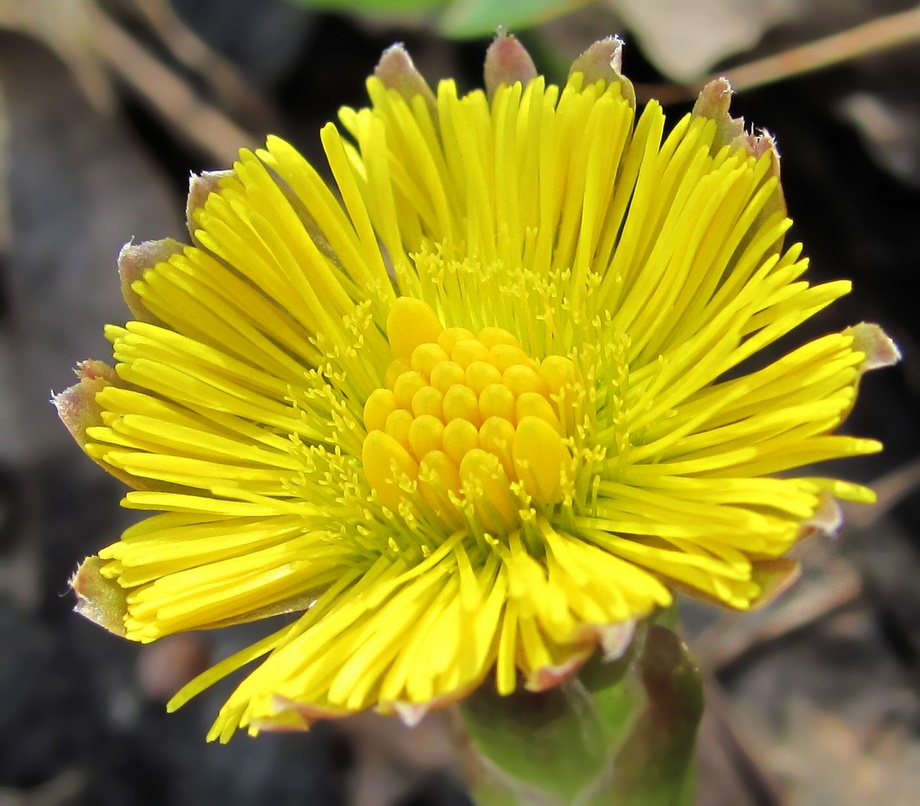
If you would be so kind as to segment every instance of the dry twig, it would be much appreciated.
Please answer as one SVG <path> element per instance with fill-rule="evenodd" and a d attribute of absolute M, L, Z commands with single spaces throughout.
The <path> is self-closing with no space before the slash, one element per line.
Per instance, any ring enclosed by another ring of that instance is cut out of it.
<path fill-rule="evenodd" d="M 691 101 L 708 81 L 723 76 L 727 77 L 736 91 L 750 89 L 877 53 L 920 41 L 920 6 L 910 10 L 882 17 L 816 41 L 792 48 L 783 52 L 714 74 L 695 85 L 636 85 L 637 96 L 643 100 L 655 98 L 666 104 Z"/>
<path fill-rule="evenodd" d="M 845 522 L 848 529 L 861 530 L 870 528 L 886 515 L 901 501 L 920 490 L 920 459 L 916 459 L 894 470 L 875 481 L 871 485 L 877 495 L 877 501 L 872 507 L 845 505 Z"/>
<path fill-rule="evenodd" d="M 236 118 L 247 121 L 250 126 L 262 132 L 273 128 L 273 115 L 269 106 L 249 84 L 234 64 L 212 48 L 183 22 L 167 0 L 120 0 L 120 5 L 127 11 L 140 18 L 159 41 L 181 65 L 198 76 L 207 86 L 219 103 L 220 107 Z"/>
<path fill-rule="evenodd" d="M 829 562 L 825 584 L 813 584 L 786 598 L 770 612 L 756 614 L 752 617 L 745 614 L 727 614 L 703 631 L 693 643 L 694 653 L 707 669 L 717 672 L 735 663 L 754 648 L 786 637 L 838 612 L 860 598 L 864 590 L 862 576 L 850 562 L 838 557 Z"/>
<path fill-rule="evenodd" d="M 96 48 L 110 69 L 114 72 L 155 109 L 164 120 L 190 142 L 212 157 L 218 165 L 232 164 L 242 147 L 256 147 L 258 138 L 243 129 L 217 110 L 199 99 L 190 86 L 150 54 L 99 9 L 94 7 L 93 20 Z"/>
<path fill-rule="evenodd" d="M 736 777 L 743 787 L 751 802 L 757 806 L 783 806 L 785 800 L 781 784 L 775 775 L 766 770 L 758 760 L 756 754 L 735 725 L 728 699 L 721 686 L 714 678 L 707 676 L 704 680 L 704 686 L 706 705 L 706 718 L 712 727 L 710 734 L 717 743 L 725 757 L 730 763 Z"/>

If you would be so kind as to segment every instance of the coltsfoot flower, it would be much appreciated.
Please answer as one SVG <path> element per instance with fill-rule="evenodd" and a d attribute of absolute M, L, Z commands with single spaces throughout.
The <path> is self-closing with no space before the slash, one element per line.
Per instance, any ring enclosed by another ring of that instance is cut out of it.
<path fill-rule="evenodd" d="M 845 481 L 786 473 L 821 461 L 880 450 L 876 441 L 833 434 L 852 407 L 863 371 L 896 360 L 896 349 L 874 325 L 820 337 L 780 357 L 763 351 L 851 288 L 845 281 L 809 286 L 801 246 L 782 247 L 788 227 L 773 140 L 748 134 L 728 114 L 729 86 L 715 81 L 668 134 L 657 102 L 637 114 L 631 85 L 619 74 L 619 41 L 598 42 L 576 62 L 564 88 L 546 84 L 515 39 L 499 37 L 486 57 L 486 90 L 460 96 L 452 80 L 430 90 L 399 46 L 387 51 L 368 85 L 370 107 L 345 110 L 321 132 L 333 185 L 288 144 L 274 136 L 257 152 L 243 151 L 232 171 L 193 178 L 188 213 L 192 246 L 170 241 L 125 246 L 119 264 L 133 321 L 106 329 L 117 364 L 83 363 L 78 385 L 55 398 L 63 418 L 89 456 L 132 486 L 124 505 L 153 513 L 83 565 L 74 580 L 82 612 L 136 642 L 302 610 L 302 615 L 191 683 L 171 704 L 176 707 L 219 678 L 262 657 L 222 709 L 211 735 L 226 740 L 235 730 L 292 729 L 369 708 L 413 719 L 493 678 L 500 693 L 548 688 L 571 674 L 594 652 L 620 653 L 637 621 L 670 604 L 677 590 L 734 608 L 749 609 L 795 572 L 785 555 L 800 538 L 835 521 L 834 499 L 871 502 L 871 490 Z"/>

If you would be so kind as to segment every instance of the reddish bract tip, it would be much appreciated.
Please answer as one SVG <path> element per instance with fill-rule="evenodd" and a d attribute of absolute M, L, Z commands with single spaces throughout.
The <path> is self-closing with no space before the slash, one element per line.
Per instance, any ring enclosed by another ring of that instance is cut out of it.
<path fill-rule="evenodd" d="M 190 173 L 189 182 L 189 190 L 186 205 L 186 221 L 189 232 L 194 241 L 197 227 L 194 218 L 194 213 L 198 208 L 203 207 L 210 194 L 219 191 L 221 181 L 234 176 L 234 170 L 222 170 L 220 171 L 206 171 L 199 174 Z"/>
<path fill-rule="evenodd" d="M 619 83 L 624 98 L 635 108 L 635 93 L 632 83 L 621 74 L 623 41 L 617 37 L 613 36 L 595 42 L 574 61 L 569 72 L 570 76 L 577 73 L 582 73 L 585 86 L 602 81 L 608 84 Z"/>
<path fill-rule="evenodd" d="M 488 48 L 485 59 L 484 72 L 485 85 L 489 101 L 493 99 L 498 87 L 502 85 L 511 85 L 517 82 L 525 84 L 537 77 L 538 73 L 532 59 L 522 44 L 514 37 L 499 31 L 499 34 Z"/>
<path fill-rule="evenodd" d="M 423 98 L 433 117 L 436 116 L 437 104 L 434 93 L 424 78 L 416 68 L 410 56 L 401 44 L 397 43 L 385 50 L 379 62 L 374 71 L 374 75 L 389 89 L 396 90 L 406 101 L 411 103 L 414 98 L 419 97 Z"/>
<path fill-rule="evenodd" d="M 845 330 L 844 332 L 854 337 L 854 347 L 865 355 L 861 368 L 863 372 L 895 365 L 901 360 L 901 353 L 896 345 L 880 326 L 870 323 L 861 323 Z"/>
<path fill-rule="evenodd" d="M 154 324 L 162 324 L 160 320 L 148 311 L 141 298 L 132 287 L 135 282 L 143 277 L 144 273 L 158 263 L 166 261 L 171 255 L 183 251 L 184 245 L 173 239 L 167 238 L 160 240 L 143 242 L 135 245 L 131 240 L 123 246 L 119 254 L 117 263 L 123 297 L 131 313 L 137 320 Z"/>

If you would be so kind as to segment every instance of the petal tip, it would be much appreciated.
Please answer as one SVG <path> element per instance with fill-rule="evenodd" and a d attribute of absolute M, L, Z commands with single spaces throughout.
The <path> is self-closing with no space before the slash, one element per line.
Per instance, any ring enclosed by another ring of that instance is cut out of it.
<path fill-rule="evenodd" d="M 621 658 L 629 648 L 635 636 L 637 624 L 636 620 L 630 620 L 609 625 L 599 628 L 600 640 L 600 646 L 603 653 L 603 661 L 612 662 Z"/>
<path fill-rule="evenodd" d="M 519 82 L 525 85 L 539 75 L 530 55 L 517 38 L 506 33 L 503 29 L 499 29 L 498 33 L 486 52 L 484 68 L 484 76 L 487 95 L 491 102 L 500 86 L 513 84 Z"/>
<path fill-rule="evenodd" d="M 412 728 L 416 727 L 420 723 L 430 710 L 430 704 L 424 704 L 405 702 L 392 702 L 392 709 L 406 727 Z"/>
<path fill-rule="evenodd" d="M 818 534 L 832 537 L 839 533 L 844 520 L 841 506 L 831 494 L 823 493 L 821 497 L 817 508 L 812 516 L 802 526 L 803 537 Z"/>
<path fill-rule="evenodd" d="M 725 77 L 719 77 L 706 84 L 700 92 L 692 110 L 692 115 L 718 120 L 729 117 L 729 112 L 733 90 L 729 80 Z M 741 134 L 743 130 L 743 119 L 730 119 L 737 128 L 737 134 Z"/>
<path fill-rule="evenodd" d="M 83 561 L 71 579 L 69 583 L 77 598 L 74 610 L 92 622 L 121 637 L 126 637 L 126 630 L 124 620 L 127 612 L 126 591 L 117 582 L 102 575 L 101 570 L 106 562 L 97 556 L 92 556 Z"/>
<path fill-rule="evenodd" d="M 754 564 L 752 578 L 759 588 L 759 593 L 750 603 L 750 609 L 760 609 L 774 601 L 793 586 L 801 576 L 802 571 L 801 564 L 794 560 L 786 558 L 778 558 L 773 560 L 760 561 Z"/>
<path fill-rule="evenodd" d="M 624 41 L 617 36 L 611 35 L 595 42 L 584 51 L 575 61 L 570 70 L 570 74 L 580 72 L 584 74 L 588 83 L 592 83 L 599 79 L 611 80 L 611 76 L 617 79 L 621 77 Z"/>
<path fill-rule="evenodd" d="M 374 71 L 375 77 L 386 87 L 397 92 L 408 102 L 418 96 L 423 98 L 433 117 L 436 115 L 437 103 L 433 91 L 416 67 L 408 52 L 402 43 L 395 43 L 384 51 Z"/>
<path fill-rule="evenodd" d="M 61 420 L 81 447 L 86 443 L 86 431 L 89 427 L 102 424 L 101 409 L 96 402 L 96 394 L 107 386 L 115 383 L 117 376 L 114 369 L 103 362 L 95 360 L 85 360 L 77 365 L 75 371 L 79 379 L 78 383 L 52 396 L 51 400 Z"/>
<path fill-rule="evenodd" d="M 622 75 L 622 58 L 624 41 L 616 36 L 609 36 L 595 42 L 574 61 L 569 72 L 569 78 L 576 74 L 582 74 L 584 86 L 603 81 L 608 84 L 619 83 L 623 96 L 632 108 L 636 107 L 635 91 L 631 82 Z"/>
<path fill-rule="evenodd" d="M 185 246 L 172 238 L 143 242 L 135 244 L 131 239 L 120 250 L 117 261 L 118 270 L 123 298 L 131 313 L 137 320 L 160 325 L 160 320 L 148 311 L 141 298 L 133 287 L 135 282 L 141 279 L 146 271 L 158 264 L 167 260 L 172 255 L 183 250 Z"/>
<path fill-rule="evenodd" d="M 902 354 L 894 342 L 879 325 L 868 323 L 861 323 L 844 331 L 854 337 L 854 348 L 865 355 L 861 368 L 862 372 L 893 366 L 901 360 Z"/>
<path fill-rule="evenodd" d="M 233 170 L 221 170 L 219 171 L 205 171 L 199 174 L 191 173 L 189 179 L 189 188 L 186 206 L 186 216 L 187 224 L 190 234 L 194 235 L 194 215 L 196 210 L 203 207 L 211 193 L 219 191 L 221 182 L 235 175 Z"/>
<path fill-rule="evenodd" d="M 527 691 L 538 693 L 547 691 L 560 685 L 573 676 L 587 663 L 593 652 L 593 647 L 589 646 L 580 650 L 576 650 L 574 654 L 564 661 L 559 663 L 540 667 L 531 672 L 526 679 L 524 687 Z"/>

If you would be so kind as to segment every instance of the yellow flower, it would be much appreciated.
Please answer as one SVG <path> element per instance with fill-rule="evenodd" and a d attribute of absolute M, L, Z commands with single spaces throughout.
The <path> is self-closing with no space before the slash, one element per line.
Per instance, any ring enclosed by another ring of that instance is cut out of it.
<path fill-rule="evenodd" d="M 716 81 L 666 136 L 662 109 L 653 101 L 637 117 L 631 85 L 618 74 L 619 42 L 601 41 L 580 57 L 563 88 L 545 84 L 515 39 L 500 38 L 486 57 L 487 90 L 460 96 L 451 80 L 430 91 L 399 47 L 389 50 L 368 85 L 370 107 L 343 112 L 321 131 L 333 186 L 288 143 L 271 136 L 264 150 L 242 152 L 232 172 L 197 177 L 190 196 L 191 247 L 168 241 L 125 247 L 119 263 L 134 321 L 106 328 L 117 366 L 83 363 L 80 384 L 56 398 L 65 421 L 91 457 L 130 484 L 126 507 L 156 512 L 84 564 L 74 581 L 84 613 L 137 642 L 299 610 L 302 616 L 192 682 L 171 704 L 174 708 L 231 670 L 264 656 L 226 703 L 211 734 L 225 740 L 237 729 L 295 729 L 371 707 L 415 719 L 428 708 L 458 699 L 492 675 L 499 691 L 542 690 L 570 674 L 598 648 L 616 656 L 637 621 L 670 604 L 676 589 L 736 608 L 749 608 L 795 570 L 783 556 L 802 536 L 833 520 L 833 498 L 871 502 L 872 491 L 836 479 L 771 475 L 836 457 L 875 452 L 878 442 L 832 434 L 852 407 L 862 371 L 896 358 L 894 347 L 870 324 L 817 339 L 781 357 L 761 352 L 850 289 L 845 281 L 809 286 L 800 245 L 781 248 L 788 227 L 772 140 L 747 136 L 727 112 L 730 88 Z"/>

